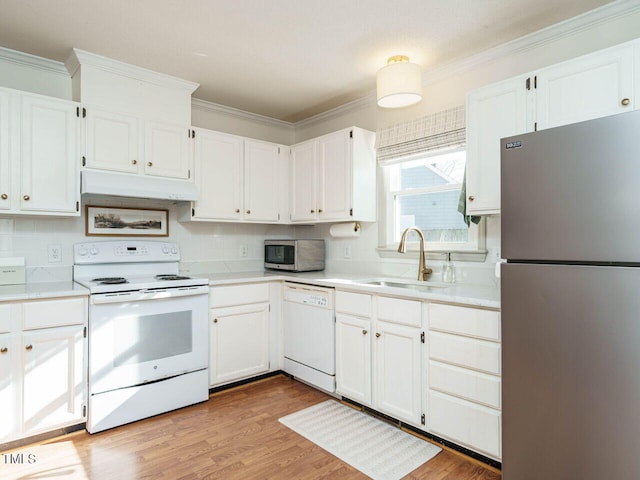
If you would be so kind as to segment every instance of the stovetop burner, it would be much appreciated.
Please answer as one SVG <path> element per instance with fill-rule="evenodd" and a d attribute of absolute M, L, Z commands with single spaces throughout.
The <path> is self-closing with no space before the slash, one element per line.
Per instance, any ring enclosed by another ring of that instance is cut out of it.
<path fill-rule="evenodd" d="M 156 275 L 154 278 L 161 281 L 182 280 L 186 280 L 191 279 L 191 277 L 178 275 L 174 274 L 159 274 L 161 275 Z"/>
<path fill-rule="evenodd" d="M 97 283 L 106 285 L 115 284 L 121 284 L 128 283 L 127 279 L 123 277 L 99 277 L 101 278 L 96 278 L 91 281 Z"/>

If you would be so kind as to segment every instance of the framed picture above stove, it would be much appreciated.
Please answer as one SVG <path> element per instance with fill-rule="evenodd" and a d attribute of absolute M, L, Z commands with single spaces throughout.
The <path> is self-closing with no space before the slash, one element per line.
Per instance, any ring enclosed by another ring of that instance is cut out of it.
<path fill-rule="evenodd" d="M 144 209 L 121 207 L 93 206 L 86 205 L 86 221 L 85 236 L 126 236 L 165 237 L 169 235 L 168 210 Z"/>

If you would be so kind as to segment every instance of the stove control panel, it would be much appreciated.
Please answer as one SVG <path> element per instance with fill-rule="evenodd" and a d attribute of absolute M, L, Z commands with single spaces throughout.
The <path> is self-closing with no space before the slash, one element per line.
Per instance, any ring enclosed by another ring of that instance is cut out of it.
<path fill-rule="evenodd" d="M 175 262 L 180 260 L 180 252 L 177 244 L 168 242 L 138 241 L 110 241 L 86 243 L 82 243 L 74 245 L 74 264 L 81 264 L 112 263 L 133 262 L 154 262 L 171 261 Z"/>

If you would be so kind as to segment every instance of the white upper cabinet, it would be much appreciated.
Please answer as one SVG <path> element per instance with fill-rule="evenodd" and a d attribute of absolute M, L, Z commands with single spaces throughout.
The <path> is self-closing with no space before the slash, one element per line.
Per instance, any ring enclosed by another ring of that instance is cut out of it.
<path fill-rule="evenodd" d="M 350 221 L 376 221 L 376 164 L 374 148 L 375 133 L 355 127 L 351 127 L 292 146 L 291 170 L 291 197 L 290 218 L 292 222 Z"/>
<path fill-rule="evenodd" d="M 80 127 L 76 103 L 44 96 L 25 93 L 7 89 L 0 89 L 0 210 L 6 213 L 46 215 L 75 216 L 79 215 L 80 188 L 78 171 L 80 162 L 79 149 Z"/>
<path fill-rule="evenodd" d="M 194 129 L 195 134 L 194 155 L 194 173 L 200 196 L 199 200 L 188 207 L 181 206 L 180 220 L 277 223 L 284 219 L 286 206 L 287 166 L 289 149 L 276 144 L 247 139 L 243 137 L 202 129 Z"/>
<path fill-rule="evenodd" d="M 187 180 L 190 178 L 190 159 L 192 131 L 188 126 L 176 125 L 147 120 L 145 130 L 145 152 L 144 173 L 149 175 Z"/>
<path fill-rule="evenodd" d="M 111 112 L 97 108 L 87 108 L 85 112 L 85 152 L 84 157 L 85 167 L 127 173 L 138 173 L 143 159 L 143 154 L 141 138 L 140 120 L 136 117 L 119 113 Z"/>
<path fill-rule="evenodd" d="M 629 111 L 634 109 L 633 86 L 634 45 L 626 44 L 621 46 L 611 48 L 540 70 L 534 78 L 536 90 L 536 118 L 538 130 L 569 124 Z"/>
<path fill-rule="evenodd" d="M 281 217 L 281 208 L 283 201 L 283 190 L 287 192 L 287 176 L 282 174 L 286 169 L 286 163 L 281 158 L 281 151 L 288 148 L 269 143 L 245 139 L 244 144 L 244 219 L 248 221 L 267 222 L 271 223 L 278 222 Z"/>
<path fill-rule="evenodd" d="M 633 110 L 638 107 L 634 99 L 634 89 L 640 89 L 640 67 L 634 65 L 640 57 L 640 42 L 634 41 L 586 55 L 521 76 L 484 87 L 471 92 L 467 96 L 467 214 L 483 215 L 500 213 L 500 157 L 499 142 L 501 138 L 519 134 L 588 120 Z"/>
<path fill-rule="evenodd" d="M 293 146 L 291 150 L 291 165 L 290 169 L 291 181 L 290 194 L 291 192 L 290 220 L 294 222 L 299 221 L 314 221 L 317 217 L 316 209 L 317 167 L 317 140 L 311 140 Z"/>
<path fill-rule="evenodd" d="M 517 77 L 471 92 L 467 98 L 467 214 L 485 214 L 500 213 L 500 138 L 530 131 L 527 119 L 527 109 L 528 91 L 526 87 L 526 77 Z"/>
<path fill-rule="evenodd" d="M 196 182 L 199 192 L 199 200 L 192 205 L 193 219 L 230 220 L 237 220 L 241 218 L 242 199 L 241 195 L 243 150 L 243 141 L 242 137 L 199 129 L 195 129 L 194 164 Z"/>
<path fill-rule="evenodd" d="M 86 168 L 136 174 L 141 174 L 186 180 L 190 178 L 191 146 L 192 130 L 186 126 L 146 120 L 142 118 L 117 112 L 113 112 L 96 107 L 86 106 L 84 110 L 85 114 L 85 143 L 84 164 Z"/>
<path fill-rule="evenodd" d="M 199 86 L 191 82 L 152 71 L 80 50 L 75 49 L 65 63 L 71 75 L 74 99 L 83 103 L 87 114 L 85 125 L 85 168 L 185 180 L 192 180 L 190 169 L 192 145 L 191 114 L 191 94 Z"/>
<path fill-rule="evenodd" d="M 8 91 L 0 90 L 0 211 L 10 209 L 11 205 L 11 176 L 9 149 L 9 123 L 10 119 L 9 112 L 9 101 L 10 95 Z"/>

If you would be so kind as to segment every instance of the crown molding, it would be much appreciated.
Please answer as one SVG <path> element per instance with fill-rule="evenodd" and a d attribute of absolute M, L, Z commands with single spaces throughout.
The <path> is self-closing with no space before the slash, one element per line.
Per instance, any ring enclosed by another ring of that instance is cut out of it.
<path fill-rule="evenodd" d="M 176 88 L 184 90 L 191 94 L 199 87 L 198 83 L 192 82 L 169 75 L 157 72 L 109 58 L 74 48 L 65 63 L 68 70 L 68 74 L 73 77 L 81 66 L 89 66 L 100 69 L 107 72 L 132 78 L 157 85 L 172 88 Z"/>
<path fill-rule="evenodd" d="M 25 53 L 3 47 L 0 47 L 0 61 L 4 61 L 29 67 L 38 69 L 52 73 L 63 75 L 68 77 L 69 74 L 64 64 L 64 63 Z"/>
<path fill-rule="evenodd" d="M 295 128 L 303 127 L 318 123 L 336 116 L 344 114 L 364 108 L 369 107 L 372 105 L 376 106 L 376 94 L 374 90 L 372 93 L 326 111 L 296 122 L 293 124 Z"/>
<path fill-rule="evenodd" d="M 254 113 L 212 102 L 195 98 L 192 98 L 192 108 L 194 108 L 215 113 L 219 113 L 260 123 L 265 125 L 289 128 L 294 128 L 295 124 L 263 115 Z"/>
<path fill-rule="evenodd" d="M 497 46 L 468 57 L 453 60 L 430 69 L 423 73 L 423 85 L 442 80 L 448 77 L 474 68 L 481 64 L 493 62 L 502 58 L 527 52 L 559 40 L 579 33 L 620 18 L 640 12 L 640 0 L 618 0 L 611 3 L 518 38 L 514 40 Z"/>

